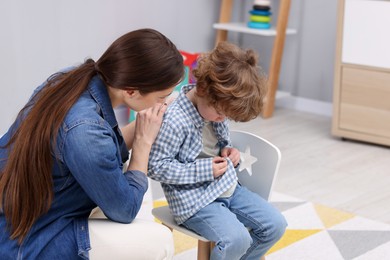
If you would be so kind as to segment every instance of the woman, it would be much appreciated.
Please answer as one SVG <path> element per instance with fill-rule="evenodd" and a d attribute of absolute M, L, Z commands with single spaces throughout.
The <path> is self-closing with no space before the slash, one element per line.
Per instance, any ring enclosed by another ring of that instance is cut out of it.
<path fill-rule="evenodd" d="M 99 249 L 94 249 L 100 247 L 117 252 L 94 237 L 101 224 L 88 219 L 92 209 L 98 206 L 111 221 L 123 223 L 129 223 L 133 221 L 139 210 L 148 185 L 146 175 L 150 148 L 159 130 L 163 114 L 166 109 L 165 100 L 182 77 L 184 72 L 182 57 L 172 42 L 159 32 L 151 29 L 141 29 L 126 34 L 116 40 L 95 63 L 91 58 L 78 67 L 65 70 L 50 77 L 45 83 L 38 87 L 9 130 L 0 140 L 0 259 L 69 259 L 88 258 L 88 252 L 91 247 L 91 255 L 99 255 Z M 113 108 L 123 104 L 138 112 L 136 122 L 119 130 Z M 121 238 L 124 245 L 128 244 L 123 236 L 134 237 L 125 225 L 115 224 L 116 236 Z M 132 150 L 129 164 L 123 175 L 123 163 L 127 161 L 130 149 Z M 155 247 L 160 245 L 147 244 L 148 249 L 152 254 Z M 156 248 L 156 252 L 164 251 L 166 248 Z M 155 238 L 156 234 L 142 234 Z"/>

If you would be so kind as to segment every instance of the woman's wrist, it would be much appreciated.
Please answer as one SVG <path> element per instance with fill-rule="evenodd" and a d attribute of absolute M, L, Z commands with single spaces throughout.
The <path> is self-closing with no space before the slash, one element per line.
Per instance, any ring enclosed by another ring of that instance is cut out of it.
<path fill-rule="evenodd" d="M 132 146 L 132 150 L 148 150 L 146 151 L 150 152 L 153 142 L 154 141 L 149 141 L 144 138 L 139 137 L 135 136 Z"/>
<path fill-rule="evenodd" d="M 146 175 L 148 166 L 149 154 L 151 149 L 151 145 L 146 142 L 141 141 L 137 141 L 135 138 L 133 145 L 133 148 L 131 154 L 130 162 L 129 163 L 128 170 L 138 170 L 144 172 Z"/>

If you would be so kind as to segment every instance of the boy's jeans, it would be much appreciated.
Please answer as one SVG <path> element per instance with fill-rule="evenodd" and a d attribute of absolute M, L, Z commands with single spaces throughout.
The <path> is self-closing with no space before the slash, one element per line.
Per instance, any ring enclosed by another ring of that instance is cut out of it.
<path fill-rule="evenodd" d="M 283 215 L 270 204 L 259 196 L 241 185 L 237 185 L 235 192 L 230 198 L 219 198 L 199 211 L 194 215 L 183 223 L 184 226 L 196 232 L 211 241 L 215 241 L 215 246 L 211 253 L 210 260 L 221 259 L 225 260 L 230 259 L 234 260 L 243 259 L 258 259 L 262 256 L 281 238 L 285 231 L 287 224 Z"/>

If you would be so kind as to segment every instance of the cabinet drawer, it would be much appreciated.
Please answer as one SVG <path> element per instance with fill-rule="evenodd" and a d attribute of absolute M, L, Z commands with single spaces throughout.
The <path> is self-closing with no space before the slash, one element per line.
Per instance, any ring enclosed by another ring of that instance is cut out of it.
<path fill-rule="evenodd" d="M 377 136 L 390 137 L 390 73 L 386 72 L 354 68 L 343 67 L 341 81 L 339 125 L 341 129 L 354 131 Z"/>

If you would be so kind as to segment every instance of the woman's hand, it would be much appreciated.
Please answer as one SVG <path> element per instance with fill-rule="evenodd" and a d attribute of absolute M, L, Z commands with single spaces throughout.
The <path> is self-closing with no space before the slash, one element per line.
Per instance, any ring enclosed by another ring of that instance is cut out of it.
<path fill-rule="evenodd" d="M 168 105 L 159 103 L 152 107 L 138 112 L 137 115 L 134 132 L 134 138 L 133 140 L 131 157 L 129 165 L 128 170 L 138 170 L 147 173 L 147 169 L 149 157 L 150 150 L 152 145 L 156 138 L 162 123 L 163 114 L 164 114 Z"/>
<path fill-rule="evenodd" d="M 167 105 L 166 103 L 161 104 L 160 102 L 155 105 L 147 109 L 138 112 L 137 115 L 135 129 L 135 140 L 142 141 L 146 145 L 151 146 L 155 140 L 161 126 L 163 115 L 166 111 Z"/>
<path fill-rule="evenodd" d="M 228 165 L 228 163 L 226 159 L 218 156 L 213 158 L 212 163 L 213 174 L 214 178 L 217 178 L 225 173 L 227 169 Z"/>
<path fill-rule="evenodd" d="M 237 165 L 240 161 L 240 153 L 238 149 L 229 147 L 226 147 L 221 150 L 221 156 L 226 158 L 227 157 L 231 160 L 235 168 Z"/>

